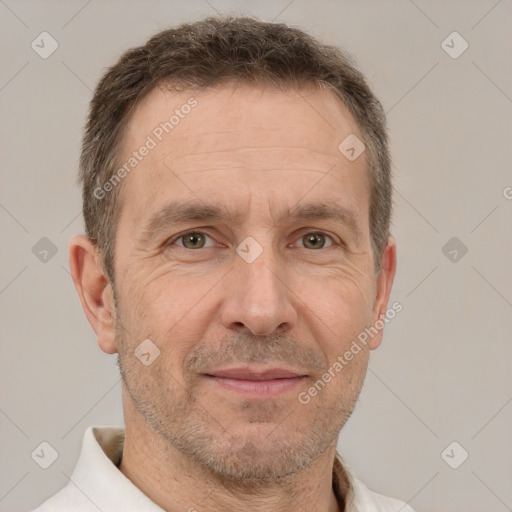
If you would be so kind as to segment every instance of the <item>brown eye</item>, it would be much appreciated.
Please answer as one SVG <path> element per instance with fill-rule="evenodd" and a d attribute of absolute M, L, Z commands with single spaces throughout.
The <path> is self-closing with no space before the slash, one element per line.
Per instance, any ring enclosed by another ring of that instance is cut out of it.
<path fill-rule="evenodd" d="M 206 239 L 204 234 L 197 232 L 190 232 L 178 238 L 177 240 L 181 240 L 184 247 L 188 249 L 200 249 L 204 247 L 206 242 Z"/>
<path fill-rule="evenodd" d="M 312 249 L 320 249 L 325 248 L 326 241 L 331 238 L 329 236 L 323 233 L 319 232 L 315 232 L 306 234 L 302 237 L 302 241 L 305 248 Z"/>

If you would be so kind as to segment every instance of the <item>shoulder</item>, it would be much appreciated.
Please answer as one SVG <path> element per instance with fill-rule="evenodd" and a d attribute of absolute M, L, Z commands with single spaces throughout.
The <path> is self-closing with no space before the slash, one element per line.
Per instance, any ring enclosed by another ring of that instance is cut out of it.
<path fill-rule="evenodd" d="M 71 509 L 74 512 L 98 512 L 98 508 L 74 487 L 70 483 L 68 485 L 49 498 L 31 512 L 69 512 Z"/>

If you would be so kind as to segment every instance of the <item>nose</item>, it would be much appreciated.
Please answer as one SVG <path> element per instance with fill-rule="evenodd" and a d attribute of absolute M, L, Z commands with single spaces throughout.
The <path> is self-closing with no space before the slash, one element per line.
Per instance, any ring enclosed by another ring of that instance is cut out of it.
<path fill-rule="evenodd" d="M 254 335 L 268 336 L 278 329 L 285 331 L 290 330 L 295 324 L 297 320 L 297 312 L 293 303 L 295 296 L 287 280 L 285 269 L 277 265 L 273 258 L 267 256 L 265 250 L 254 262 L 248 263 L 241 258 L 237 259 L 234 269 L 230 273 L 228 287 L 222 308 L 221 317 L 222 323 L 226 328 L 240 332 L 247 330 Z"/>

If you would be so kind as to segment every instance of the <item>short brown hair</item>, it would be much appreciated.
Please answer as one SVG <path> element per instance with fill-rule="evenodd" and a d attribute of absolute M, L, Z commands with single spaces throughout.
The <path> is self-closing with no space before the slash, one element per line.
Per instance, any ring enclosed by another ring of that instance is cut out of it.
<path fill-rule="evenodd" d="M 303 31 L 281 24 L 268 23 L 245 17 L 213 17 L 158 33 L 144 45 L 125 52 L 116 64 L 109 69 L 98 84 L 91 102 L 80 159 L 79 183 L 83 186 L 83 212 L 87 236 L 99 250 L 104 271 L 114 283 L 115 242 L 121 207 L 121 186 L 116 187 L 100 200 L 95 192 L 110 180 L 119 165 L 117 158 L 124 127 L 135 105 L 151 90 L 162 83 L 175 84 L 182 89 L 203 89 L 230 82 L 299 90 L 312 86 L 331 88 L 345 104 L 357 122 L 362 134 L 368 159 L 370 183 L 370 234 L 377 271 L 380 267 L 380 259 L 388 239 L 392 204 L 390 161 L 385 115 L 381 105 L 370 89 L 361 73 L 355 68 L 349 55 L 338 48 L 321 44 Z"/>

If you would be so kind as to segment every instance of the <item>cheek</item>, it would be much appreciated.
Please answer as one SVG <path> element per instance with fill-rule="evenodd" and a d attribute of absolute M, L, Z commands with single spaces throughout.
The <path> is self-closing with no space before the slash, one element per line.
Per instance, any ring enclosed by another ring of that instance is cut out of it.
<path fill-rule="evenodd" d="M 129 297 L 131 314 L 130 322 L 134 329 L 138 331 L 140 337 L 151 339 L 158 347 L 160 351 L 159 363 L 172 373 L 180 381 L 184 359 L 191 349 L 201 338 L 207 326 L 209 319 L 209 313 L 204 310 L 207 300 L 205 296 L 211 286 L 207 286 L 201 281 L 192 283 L 188 279 L 188 286 L 181 285 L 180 278 L 168 274 L 145 284 L 142 288 L 133 286 Z"/>
<path fill-rule="evenodd" d="M 307 299 L 302 294 L 303 314 L 304 321 L 312 328 L 313 335 L 330 365 L 345 354 L 357 340 L 361 332 L 370 325 L 372 316 L 372 303 L 368 298 L 368 286 L 361 287 L 350 281 L 332 281 L 318 288 L 310 287 Z M 350 365 L 354 368 L 360 364 L 365 367 L 367 356 L 367 346 L 359 344 L 360 348 L 354 347 L 352 351 L 358 354 L 348 354 Z M 356 365 L 351 362 L 357 358 Z M 349 374 L 348 368 L 343 371 Z"/>
<path fill-rule="evenodd" d="M 305 310 L 309 310 L 317 315 L 323 322 L 326 328 L 332 328 L 334 333 L 339 332 L 334 328 L 339 327 L 343 329 L 340 334 L 344 333 L 350 327 L 365 327 L 371 321 L 373 302 L 372 281 L 366 277 L 360 275 L 358 280 L 354 276 L 341 275 L 337 275 L 318 281 L 310 279 L 302 279 L 296 293 Z"/>
<path fill-rule="evenodd" d="M 367 346 L 357 343 L 357 338 L 355 337 L 342 346 L 338 346 L 330 355 L 329 360 L 329 368 L 321 378 L 329 381 L 328 385 L 329 389 L 327 394 L 330 398 L 326 396 L 326 400 L 340 400 L 347 405 L 355 403 L 356 399 L 360 392 L 365 378 L 369 357 L 369 350 Z"/>

